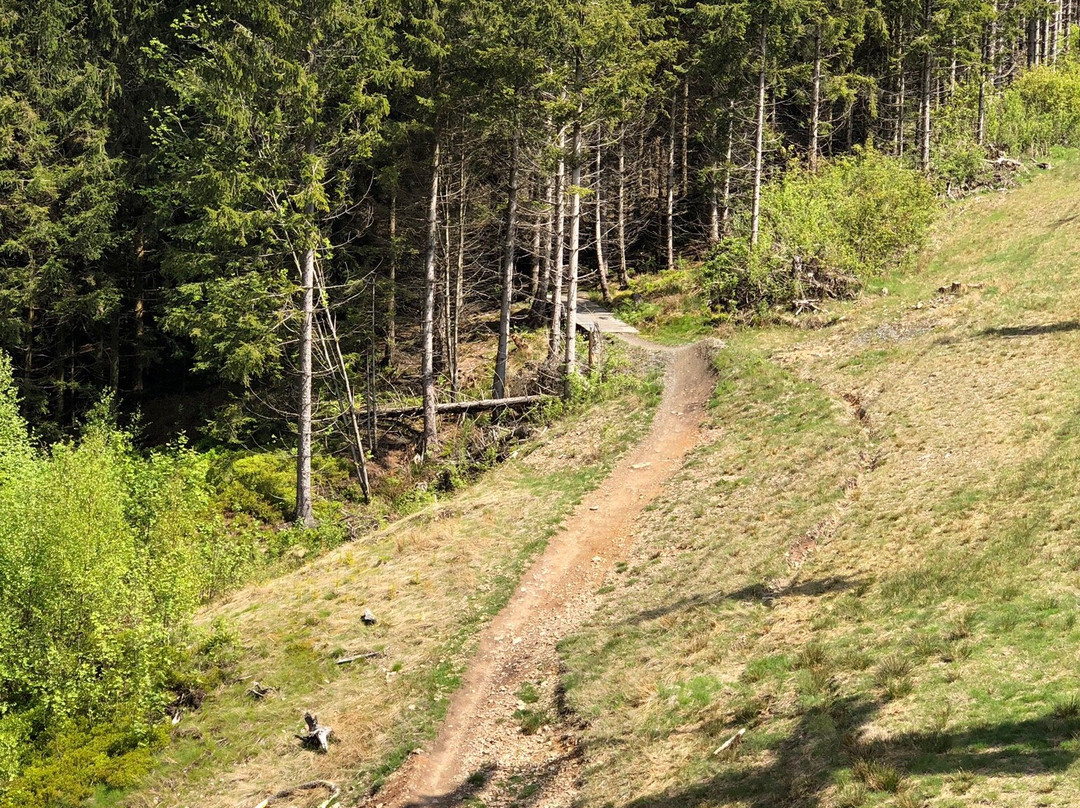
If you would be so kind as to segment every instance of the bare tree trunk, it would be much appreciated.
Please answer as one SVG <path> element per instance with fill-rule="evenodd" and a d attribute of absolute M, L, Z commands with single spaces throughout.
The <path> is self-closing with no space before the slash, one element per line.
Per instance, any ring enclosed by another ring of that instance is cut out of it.
<path fill-rule="evenodd" d="M 581 206 L 582 144 L 582 107 L 579 103 L 573 129 L 571 185 L 570 242 L 566 320 L 565 351 L 566 392 L 569 396 L 571 388 L 571 378 L 577 374 L 576 335 L 576 321 L 578 298 L 578 283 L 580 252 Z M 576 85 L 580 87 L 580 65 Z"/>
<path fill-rule="evenodd" d="M 721 233 L 725 236 L 729 235 L 732 210 L 731 202 L 732 190 L 732 167 L 734 140 L 735 108 L 735 102 L 732 98 L 729 102 L 727 121 L 727 136 L 726 140 L 724 174 L 722 194 L 721 223 Z"/>
<path fill-rule="evenodd" d="M 541 281 L 543 243 L 542 241 L 543 229 L 540 217 L 535 215 L 532 224 L 532 238 L 530 262 L 531 266 L 529 285 L 529 291 L 530 309 L 534 309 L 537 305 Z M 535 199 L 540 203 L 540 186 L 537 182 Z"/>
<path fill-rule="evenodd" d="M 1061 51 L 1062 28 L 1062 24 L 1064 16 L 1063 0 L 1057 0 L 1054 10 L 1052 44 L 1052 63 L 1056 66 L 1058 62 Z"/>
<path fill-rule="evenodd" d="M 553 283 L 551 327 L 549 337 L 549 357 L 553 362 L 562 352 L 563 285 L 565 250 L 565 174 L 566 166 L 565 151 L 566 145 L 565 128 L 561 128 L 559 134 L 558 150 L 559 154 L 556 174 L 555 193 L 555 257 L 553 267 Z"/>
<path fill-rule="evenodd" d="M 898 157 L 903 157 L 906 146 L 905 140 L 906 94 L 906 76 L 903 46 L 901 41 L 898 53 L 898 103 L 896 120 L 895 143 L 895 152 Z"/>
<path fill-rule="evenodd" d="M 619 269 L 620 283 L 625 289 L 629 284 L 627 254 L 626 215 L 626 161 L 625 150 L 626 128 L 624 123 L 620 129 L 618 163 L 618 197 L 617 202 Z"/>
<path fill-rule="evenodd" d="M 313 384 L 312 361 L 315 261 L 315 246 L 312 242 L 304 253 L 301 282 L 302 296 L 302 316 L 299 357 L 299 404 L 296 505 L 296 523 L 306 528 L 312 528 L 316 525 L 312 508 L 311 454 L 312 450 L 312 388 Z M 309 201 L 305 211 L 310 223 L 314 218 L 314 204 Z M 314 240 L 314 233 L 308 236 Z"/>
<path fill-rule="evenodd" d="M 922 72 L 921 103 L 920 145 L 919 166 L 924 173 L 929 173 L 931 166 L 931 122 L 933 83 L 933 51 L 930 45 L 926 43 L 923 58 Z M 924 0 L 924 33 L 928 35 L 932 25 L 932 18 L 933 0 Z"/>
<path fill-rule="evenodd" d="M 719 196 L 720 166 L 714 161 L 709 177 L 710 185 L 709 218 L 709 246 L 714 246 L 720 242 L 720 207 Z M 715 148 L 719 138 L 718 125 L 714 124 L 713 131 L 713 143 Z"/>
<path fill-rule="evenodd" d="M 452 360 L 452 348 L 450 344 L 451 317 L 452 233 L 450 210 L 453 196 L 451 183 L 447 179 L 442 192 L 442 212 L 440 216 L 442 235 L 441 251 L 442 259 L 439 263 L 437 311 L 437 326 L 435 334 L 436 356 L 435 373 L 449 377 Z"/>
<path fill-rule="evenodd" d="M 823 25 L 819 22 L 815 29 L 815 48 L 812 86 L 811 119 L 809 143 L 809 167 L 812 172 L 816 172 L 818 168 L 820 125 L 820 110 L 822 85 L 823 37 Z"/>
<path fill-rule="evenodd" d="M 502 289 L 498 343 L 492 391 L 492 398 L 499 399 L 504 397 L 506 385 L 512 297 L 515 265 L 517 214 L 518 206 L 518 168 L 520 144 L 520 134 L 515 130 L 512 140 L 508 182 L 508 196 L 503 251 Z"/>
<path fill-rule="evenodd" d="M 602 188 L 602 130 L 598 129 L 597 134 L 596 157 L 596 177 L 594 186 L 595 204 L 595 247 L 602 295 L 605 302 L 611 302 L 608 274 L 608 269 L 605 257 L 603 242 L 603 211 Z"/>
<path fill-rule="evenodd" d="M 452 360 L 450 372 L 451 396 L 456 401 L 460 393 L 460 377 L 458 360 L 460 339 L 460 321 L 464 295 L 463 283 L 465 258 L 467 201 L 466 161 L 462 153 L 460 169 L 458 212 L 458 240 L 456 254 L 453 301 L 451 316 L 451 328 Z"/>
<path fill-rule="evenodd" d="M 537 227 L 542 237 L 539 286 L 531 308 L 531 318 L 539 323 L 546 321 L 549 308 L 548 303 L 552 279 L 552 268 L 554 229 L 554 180 L 550 175 L 545 178 L 543 206 L 544 213 L 542 222 L 538 220 Z"/>
<path fill-rule="evenodd" d="M 752 203 L 751 230 L 750 243 L 752 247 L 757 247 L 760 235 L 760 219 L 764 156 L 764 139 L 766 108 L 766 81 L 768 36 L 767 27 L 763 22 L 760 37 L 757 113 Z"/>
<path fill-rule="evenodd" d="M 391 192 L 388 231 L 390 244 L 389 265 L 389 290 L 387 302 L 385 360 L 388 365 L 392 365 L 396 358 L 396 317 L 397 311 L 396 282 L 398 257 L 397 236 L 397 214 L 398 192 L 396 182 Z"/>
<path fill-rule="evenodd" d="M 957 82 L 958 65 L 957 52 L 957 44 L 954 36 L 951 41 L 951 60 L 949 80 L 949 92 L 950 96 L 955 93 Z"/>
<path fill-rule="evenodd" d="M 688 194 L 689 184 L 689 134 L 690 128 L 689 119 L 690 93 L 689 74 L 683 76 L 682 90 L 681 155 L 681 180 L 680 187 L 683 195 Z"/>
<path fill-rule="evenodd" d="M 675 268 L 674 226 L 676 171 L 676 101 L 673 96 L 671 110 L 668 142 L 667 159 L 666 203 L 665 214 L 666 246 L 666 264 L 668 271 Z"/>
<path fill-rule="evenodd" d="M 329 304 L 325 280 L 320 270 L 318 280 L 324 318 L 329 332 L 329 339 L 321 339 L 327 367 L 340 373 L 341 385 L 338 389 L 341 416 L 349 418 L 349 431 L 348 438 L 355 468 L 361 487 L 365 504 L 370 503 L 370 488 L 363 442 L 358 419 L 356 402 L 340 342 L 335 320 Z M 328 345 L 333 345 L 334 351 L 332 356 Z"/>
<path fill-rule="evenodd" d="M 424 422 L 422 454 L 432 451 L 438 443 L 437 428 L 434 359 L 434 326 L 436 279 L 436 265 L 438 246 L 438 217 L 440 158 L 440 144 L 437 138 L 433 150 L 426 228 L 425 275 L 424 287 L 425 295 L 421 327 L 422 359 L 421 373 L 423 392 Z"/>

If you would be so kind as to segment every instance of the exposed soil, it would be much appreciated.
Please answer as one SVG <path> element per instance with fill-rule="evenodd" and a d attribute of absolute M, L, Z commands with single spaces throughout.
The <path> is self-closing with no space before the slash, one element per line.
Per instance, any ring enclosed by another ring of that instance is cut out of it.
<path fill-rule="evenodd" d="M 668 350 L 628 335 L 626 341 L 663 353 L 668 365 L 663 399 L 647 437 L 621 460 L 601 487 L 585 498 L 526 575 L 511 600 L 481 635 L 478 651 L 451 703 L 442 729 L 430 750 L 419 750 L 368 804 L 373 806 L 454 805 L 478 797 L 488 806 L 508 804 L 527 797 L 532 806 L 569 806 L 573 801 L 580 774 L 579 735 L 572 716 L 565 715 L 558 686 L 560 670 L 556 645 L 596 609 L 604 576 L 626 557 L 634 541 L 634 521 L 682 465 L 688 452 L 698 444 L 714 380 L 705 345 Z"/>

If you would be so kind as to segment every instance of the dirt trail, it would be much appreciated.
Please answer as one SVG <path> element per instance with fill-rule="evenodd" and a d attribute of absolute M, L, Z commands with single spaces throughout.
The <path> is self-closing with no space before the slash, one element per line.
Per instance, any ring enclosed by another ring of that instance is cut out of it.
<path fill-rule="evenodd" d="M 477 796 L 488 806 L 510 803 L 528 793 L 531 806 L 566 806 L 574 798 L 580 765 L 575 728 L 560 713 L 558 643 L 594 611 L 603 578 L 631 549 L 634 519 L 653 501 L 699 440 L 707 403 L 715 384 L 704 346 L 665 349 L 627 334 L 624 340 L 665 354 L 668 365 L 662 402 L 647 437 L 621 460 L 601 487 L 586 497 L 525 576 L 515 595 L 480 636 L 479 649 L 451 703 L 439 735 L 430 751 L 415 754 L 368 804 L 387 807 L 453 805 Z M 555 714 L 556 720 L 527 735 L 519 711 Z M 527 704 L 518 699 L 524 684 L 531 682 L 537 701 Z"/>

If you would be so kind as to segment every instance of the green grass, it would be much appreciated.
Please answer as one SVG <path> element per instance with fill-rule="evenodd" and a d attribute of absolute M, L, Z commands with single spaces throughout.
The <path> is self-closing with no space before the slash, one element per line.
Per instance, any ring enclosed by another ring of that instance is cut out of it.
<path fill-rule="evenodd" d="M 637 574 L 610 592 L 594 622 L 562 644 L 569 704 L 590 724 L 585 737 L 587 772 L 582 805 L 664 806 L 1071 805 L 1080 802 L 1080 637 L 1076 575 L 1080 569 L 1080 328 L 1080 159 L 1064 152 L 1054 157 L 1055 168 L 1006 195 L 990 194 L 952 205 L 917 270 L 881 279 L 863 299 L 834 307 L 842 321 L 820 332 L 775 328 L 733 334 L 717 360 L 719 379 L 711 410 L 718 438 L 700 450 L 638 527 L 639 546 L 627 564 Z M 711 752 L 741 726 L 749 730 L 737 753 L 721 761 Z M 958 294 L 937 292 L 955 280 L 964 286 Z"/>

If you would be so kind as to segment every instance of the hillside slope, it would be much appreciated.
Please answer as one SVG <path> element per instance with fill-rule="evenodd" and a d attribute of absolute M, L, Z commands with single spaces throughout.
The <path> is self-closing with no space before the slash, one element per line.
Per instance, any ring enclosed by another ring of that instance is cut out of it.
<path fill-rule="evenodd" d="M 661 389 L 659 373 L 643 354 L 612 353 L 609 368 L 623 368 L 600 388 L 606 399 L 582 411 L 572 410 L 465 491 L 407 517 L 368 538 L 343 547 L 274 580 L 244 588 L 202 612 L 198 622 L 212 632 L 203 652 L 233 673 L 225 683 L 210 691 L 200 709 L 184 714 L 149 779 L 128 792 L 101 790 L 92 805 L 230 807 L 253 806 L 278 790 L 314 779 L 330 779 L 341 785 L 344 804 L 353 804 L 431 737 L 475 647 L 475 635 L 508 600 L 524 570 L 584 494 L 602 481 L 618 458 L 646 432 Z M 326 756 L 302 749 L 293 735 L 302 731 L 308 709 L 336 731 L 337 741 Z M 297 805 L 316 805 L 326 799 L 326 791 L 313 791 L 292 801 Z M 369 627 L 360 618 L 368 608 L 378 621 Z M 259 685 L 273 689 L 260 699 L 250 692 Z"/>
<path fill-rule="evenodd" d="M 950 209 L 918 274 L 884 280 L 864 300 L 840 307 L 844 320 L 820 332 L 782 329 L 738 333 L 720 355 L 710 438 L 638 526 L 640 541 L 627 568 L 610 576 L 608 601 L 588 628 L 563 643 L 568 704 L 587 725 L 582 805 L 633 806 L 1075 805 L 1080 802 L 1080 624 L 1080 376 L 1080 162 L 1072 156 L 1014 192 L 977 197 Z M 731 750 L 715 751 L 742 727 L 748 732 Z"/>

